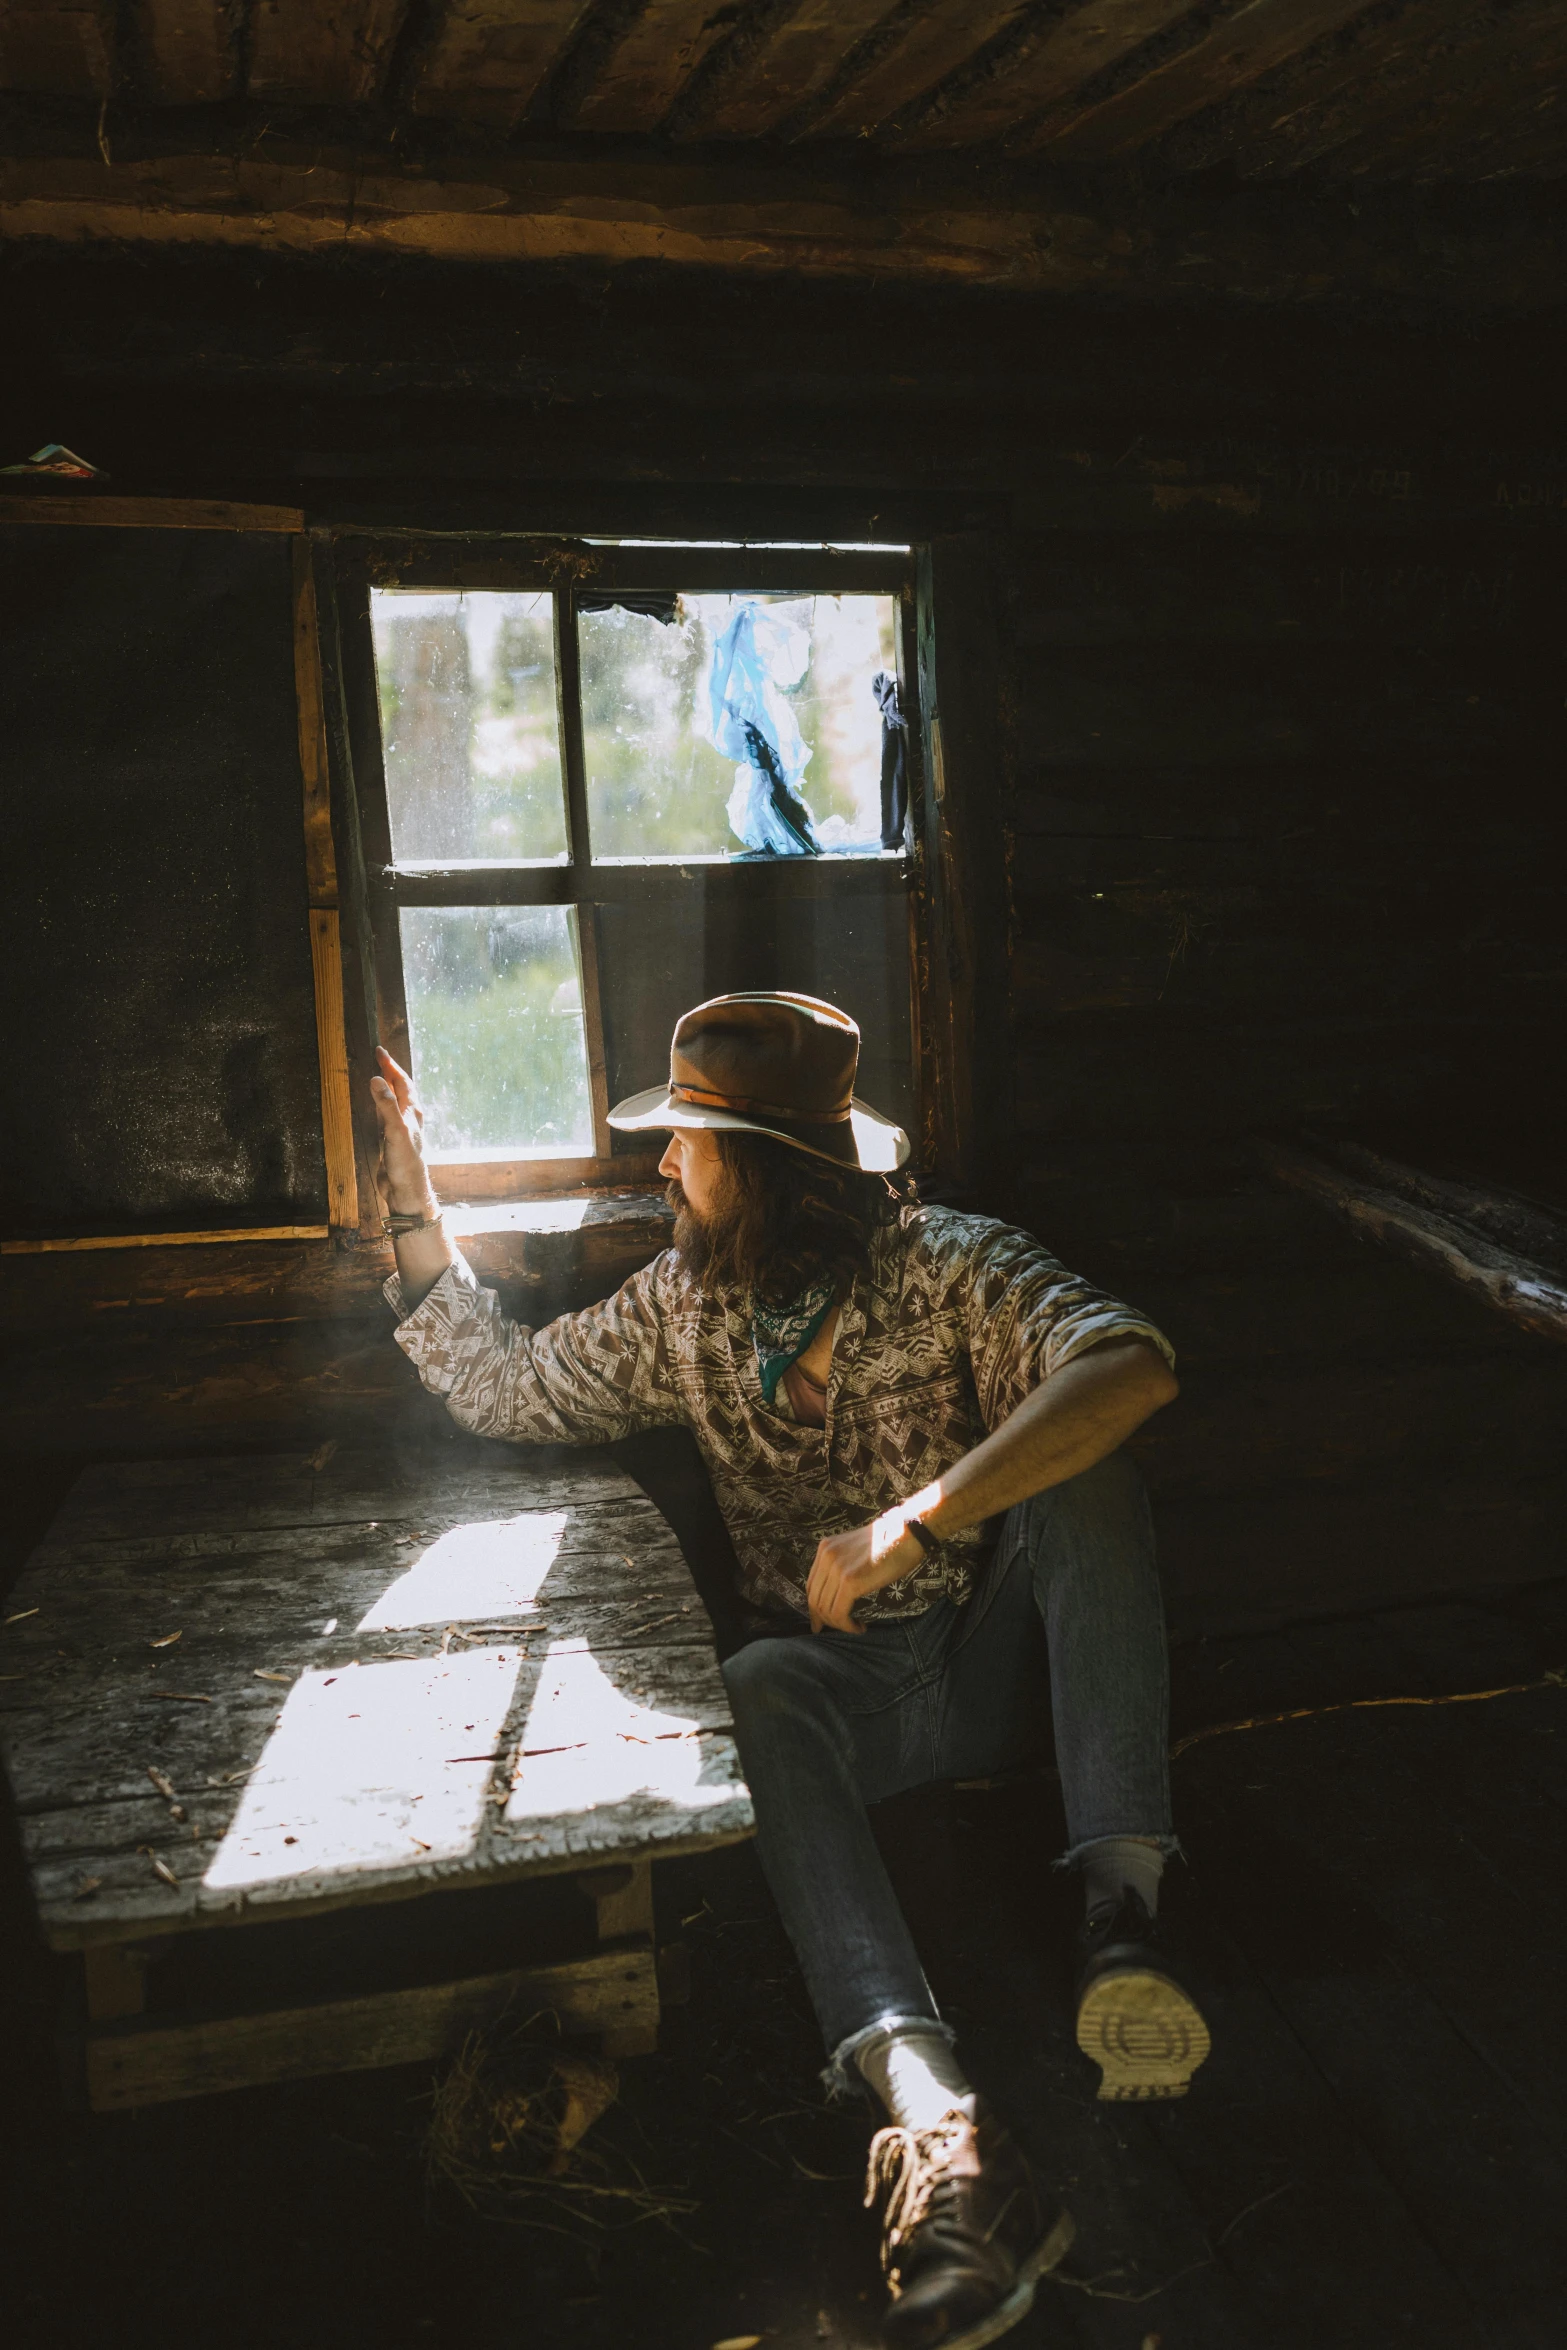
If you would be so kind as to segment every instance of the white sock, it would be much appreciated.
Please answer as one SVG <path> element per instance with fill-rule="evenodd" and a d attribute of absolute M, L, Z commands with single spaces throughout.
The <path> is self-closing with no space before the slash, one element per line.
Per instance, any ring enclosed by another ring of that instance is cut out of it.
<path fill-rule="evenodd" d="M 956 2108 L 973 2120 L 976 2096 L 945 2035 L 910 2027 L 900 2027 L 868 2043 L 857 2053 L 856 2065 L 896 2125 L 912 2130 L 932 2128 Z"/>
<path fill-rule="evenodd" d="M 1151 1918 L 1157 1914 L 1160 1882 L 1164 1867 L 1164 1855 L 1157 1843 L 1136 1837 L 1118 1836 L 1097 1839 L 1081 1848 L 1079 1863 L 1084 1885 L 1086 1914 L 1091 1917 L 1098 1908 L 1119 1903 L 1123 1889 L 1130 1888 L 1140 1895 Z"/>

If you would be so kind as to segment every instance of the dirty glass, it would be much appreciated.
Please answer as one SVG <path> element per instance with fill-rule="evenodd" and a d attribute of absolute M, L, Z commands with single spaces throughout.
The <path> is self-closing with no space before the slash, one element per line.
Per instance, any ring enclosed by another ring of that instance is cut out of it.
<path fill-rule="evenodd" d="M 425 1111 L 426 1154 L 431 1158 L 591 1156 L 593 1127 L 573 908 L 489 906 L 457 909 L 403 908 L 399 916 L 414 1074 Z"/>
<path fill-rule="evenodd" d="M 398 866 L 565 862 L 567 846 L 557 712 L 552 598 L 546 593 L 373 591 L 372 620 L 393 859 Z"/>
<path fill-rule="evenodd" d="M 595 861 L 735 855 L 744 849 L 728 813 L 742 769 L 713 746 L 710 687 L 715 651 L 741 603 L 758 605 L 803 631 L 803 668 L 779 687 L 808 752 L 799 789 L 823 849 L 876 854 L 880 846 L 881 714 L 871 682 L 878 672 L 895 673 L 895 599 L 889 595 L 682 595 L 673 623 L 618 608 L 579 615 L 582 700 L 591 844 Z"/>

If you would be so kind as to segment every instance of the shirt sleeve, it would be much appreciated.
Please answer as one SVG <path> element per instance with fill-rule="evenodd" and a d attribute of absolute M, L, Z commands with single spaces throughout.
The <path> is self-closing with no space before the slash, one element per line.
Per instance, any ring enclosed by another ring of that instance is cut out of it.
<path fill-rule="evenodd" d="M 425 1388 L 442 1399 L 454 1421 L 473 1433 L 521 1442 L 601 1443 L 684 1417 L 671 1373 L 656 1280 L 660 1261 L 636 1273 L 611 1299 L 535 1330 L 511 1320 L 459 1253 L 418 1307 L 409 1314 L 396 1275 L 383 1286 L 386 1300 L 399 1317 L 395 1340 L 415 1365 Z"/>
<path fill-rule="evenodd" d="M 1000 1224 L 985 1224 L 977 1244 L 967 1252 L 963 1300 L 973 1373 L 985 1426 L 992 1431 L 1049 1375 L 1106 1338 L 1136 1338 L 1153 1345 L 1173 1369 L 1175 1358 L 1171 1343 L 1147 1317 L 1065 1268 L 1031 1234 Z"/>

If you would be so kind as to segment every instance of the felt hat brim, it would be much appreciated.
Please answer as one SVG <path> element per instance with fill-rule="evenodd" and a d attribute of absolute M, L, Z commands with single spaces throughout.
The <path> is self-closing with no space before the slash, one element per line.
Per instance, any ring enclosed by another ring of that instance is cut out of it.
<path fill-rule="evenodd" d="M 908 1136 L 899 1126 L 854 1096 L 849 1119 L 828 1130 L 841 1147 L 825 1148 L 810 1137 L 813 1122 L 770 1122 L 760 1117 L 674 1101 L 667 1086 L 658 1085 L 626 1098 L 609 1111 L 610 1127 L 629 1132 L 693 1129 L 751 1132 L 768 1136 L 837 1165 L 856 1166 L 865 1172 L 888 1173 L 906 1163 L 912 1149 Z M 848 1141 L 854 1156 L 841 1144 Z"/>

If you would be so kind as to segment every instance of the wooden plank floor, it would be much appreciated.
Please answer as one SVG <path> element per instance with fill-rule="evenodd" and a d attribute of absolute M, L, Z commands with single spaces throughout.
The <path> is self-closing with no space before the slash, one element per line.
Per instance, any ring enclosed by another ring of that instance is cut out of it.
<path fill-rule="evenodd" d="M 1064 1828 L 1048 1781 L 983 1792 L 930 1791 L 879 1809 L 879 1832 L 936 1987 L 975 2074 L 1003 2106 L 1080 2227 L 1067 2267 L 1011 2338 L 1023 2350 L 1310 2350 L 1557 2350 L 1567 2294 L 1567 2045 L 1559 1986 L 1567 1907 L 1559 1860 L 1567 1784 L 1567 1690 L 1551 1685 L 1462 1707 L 1370 1706 L 1200 1740 L 1174 1763 L 1177 1813 L 1190 1864 L 1170 1877 L 1169 1908 L 1214 2024 L 1215 2051 L 1186 2102 L 1162 2109 L 1102 2107 L 1072 2038 L 1068 1991 L 1074 1889 L 1047 1868 Z M 769 2350 L 871 2350 L 879 2301 L 873 2238 L 857 2204 L 869 2116 L 821 2102 L 818 2043 L 750 1843 L 672 1860 L 661 1873 L 661 1931 L 690 1945 L 695 1998 L 666 2018 L 660 2053 L 624 2067 L 621 2102 L 599 2127 L 604 2152 L 693 2205 L 670 2224 L 609 2233 L 591 2260 L 540 2231 L 490 2227 L 426 2192 L 420 2131 L 429 2072 L 346 2078 L 83 2123 L 57 2110 L 44 2045 L 50 1965 L 33 1940 L 18 1875 L 0 1913 L 11 2003 L 0 2068 L 17 2154 L 0 2200 L 28 2246 L 14 2296 L 24 2345 L 150 2332 L 195 2340 L 236 2275 L 259 2278 L 255 2339 L 286 2296 L 292 2346 L 551 2343 L 567 2350 L 685 2350 L 757 2335 Z M 1567 1584 L 1474 1604 L 1421 1608 L 1176 1649 L 1176 1732 L 1290 1708 L 1535 1682 L 1567 1665 Z"/>
<path fill-rule="evenodd" d="M 466 1444 L 407 1459 L 345 1447 L 305 1456 L 101 1465 L 86 1473 L 10 1595 L 0 1667 L 0 1743 L 44 1932 L 57 1949 L 497 1881 L 581 1863 L 696 1848 L 748 1833 L 751 1820 L 706 1617 L 675 1539 L 649 1500 L 605 1458 Z"/>

